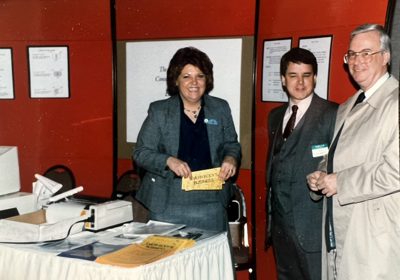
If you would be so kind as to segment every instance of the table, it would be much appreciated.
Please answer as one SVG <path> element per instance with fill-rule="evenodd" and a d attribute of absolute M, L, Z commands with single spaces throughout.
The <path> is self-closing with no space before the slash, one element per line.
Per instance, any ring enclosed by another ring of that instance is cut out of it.
<path fill-rule="evenodd" d="M 0 244 L 0 279 L 15 280 L 61 280 L 63 279 L 84 280 L 88 279 L 93 280 L 159 280 L 208 280 L 229 280 L 233 279 L 233 273 L 229 247 L 226 233 L 221 233 L 210 238 L 199 242 L 193 247 L 166 258 L 150 264 L 134 268 L 126 268 L 99 264 L 95 262 L 77 259 L 59 257 L 52 253 L 29 249 L 20 246 Z"/>

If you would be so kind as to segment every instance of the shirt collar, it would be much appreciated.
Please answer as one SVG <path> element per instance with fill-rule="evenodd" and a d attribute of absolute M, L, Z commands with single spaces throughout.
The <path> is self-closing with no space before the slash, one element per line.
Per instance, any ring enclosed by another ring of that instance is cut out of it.
<path fill-rule="evenodd" d="M 382 77 L 377 80 L 377 81 L 371 88 L 364 92 L 365 93 L 365 97 L 364 102 L 374 94 L 377 90 L 390 76 L 388 72 L 386 72 Z"/>
<path fill-rule="evenodd" d="M 289 103 L 288 108 L 290 114 L 292 111 L 292 107 L 293 105 L 297 105 L 298 107 L 298 113 L 304 114 L 307 110 L 311 103 L 314 93 L 311 94 L 311 95 L 297 103 L 298 104 L 294 104 L 292 100 L 290 99 L 289 98 Z"/>

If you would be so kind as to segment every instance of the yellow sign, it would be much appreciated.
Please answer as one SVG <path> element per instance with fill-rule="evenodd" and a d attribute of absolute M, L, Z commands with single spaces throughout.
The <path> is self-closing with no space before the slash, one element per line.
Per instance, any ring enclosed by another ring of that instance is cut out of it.
<path fill-rule="evenodd" d="M 192 172 L 192 179 L 188 178 L 182 178 L 182 190 L 188 191 L 197 190 L 221 190 L 224 183 L 218 176 L 220 172 L 220 168 L 212 168 L 214 169 L 209 169 Z"/>

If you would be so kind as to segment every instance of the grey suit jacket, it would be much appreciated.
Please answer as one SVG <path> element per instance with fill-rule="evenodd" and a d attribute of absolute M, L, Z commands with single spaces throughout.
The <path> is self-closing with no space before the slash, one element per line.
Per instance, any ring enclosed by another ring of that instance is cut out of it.
<path fill-rule="evenodd" d="M 317 169 L 319 163 L 323 157 L 313 157 L 312 152 L 312 146 L 315 145 L 325 144 L 329 145 L 333 135 L 337 108 L 337 104 L 327 101 L 314 94 L 310 106 L 301 121 L 304 124 L 296 126 L 295 131 L 299 130 L 298 141 L 295 148 L 295 160 L 291 161 L 293 168 L 290 180 L 291 202 L 294 219 L 295 234 L 297 235 L 300 244 L 306 252 L 311 252 L 321 251 L 321 235 L 322 203 L 311 200 L 306 180 L 306 176 Z M 284 114 L 288 105 L 286 104 L 271 111 L 269 118 L 270 150 L 267 165 L 266 180 L 268 187 L 267 211 L 269 216 L 267 234 L 270 234 L 271 221 L 273 225 L 271 214 L 274 209 L 272 209 L 271 196 L 274 191 L 274 182 L 271 182 L 270 178 L 272 166 L 271 167 L 273 153 L 277 140 L 278 130 L 282 129 L 282 125 Z"/>
<path fill-rule="evenodd" d="M 180 127 L 180 121 L 181 113 L 179 96 L 174 96 L 167 99 L 158 101 L 151 103 L 148 111 L 148 115 L 141 128 L 133 155 L 134 160 L 137 165 L 147 171 L 142 181 L 141 187 L 137 195 L 138 199 L 153 212 L 162 212 L 166 207 L 170 199 L 170 186 L 177 186 L 181 184 L 181 179 L 175 177 L 174 173 L 168 169 L 166 162 L 169 156 L 177 157 L 179 147 Z M 241 157 L 241 148 L 238 142 L 236 133 L 229 105 L 225 100 L 207 95 L 204 95 L 204 110 L 210 149 L 211 158 L 213 167 L 220 167 L 225 156 L 231 156 L 235 158 L 239 164 Z M 228 181 L 222 191 L 218 191 L 218 196 L 222 204 L 226 206 L 231 196 L 231 188 Z"/>

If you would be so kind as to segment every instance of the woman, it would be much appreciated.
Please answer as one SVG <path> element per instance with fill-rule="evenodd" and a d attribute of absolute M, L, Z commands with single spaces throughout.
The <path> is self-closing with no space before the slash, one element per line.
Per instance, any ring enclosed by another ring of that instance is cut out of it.
<path fill-rule="evenodd" d="M 225 100 L 207 95 L 213 88 L 213 65 L 206 54 L 193 47 L 187 47 L 178 50 L 171 60 L 167 72 L 167 91 L 170 98 L 151 103 L 145 120 L 140 131 L 133 156 L 136 164 L 146 171 L 142 181 L 142 185 L 136 197 L 140 201 L 150 210 L 150 219 L 182 224 L 203 229 L 219 231 L 228 231 L 228 224 L 226 207 L 231 197 L 232 185 L 231 178 L 236 174 L 241 157 L 241 149 L 234 126 L 229 105 Z M 225 183 L 222 190 L 192 191 L 182 191 L 182 177 L 191 178 L 192 172 L 221 166 L 219 176 Z"/>

